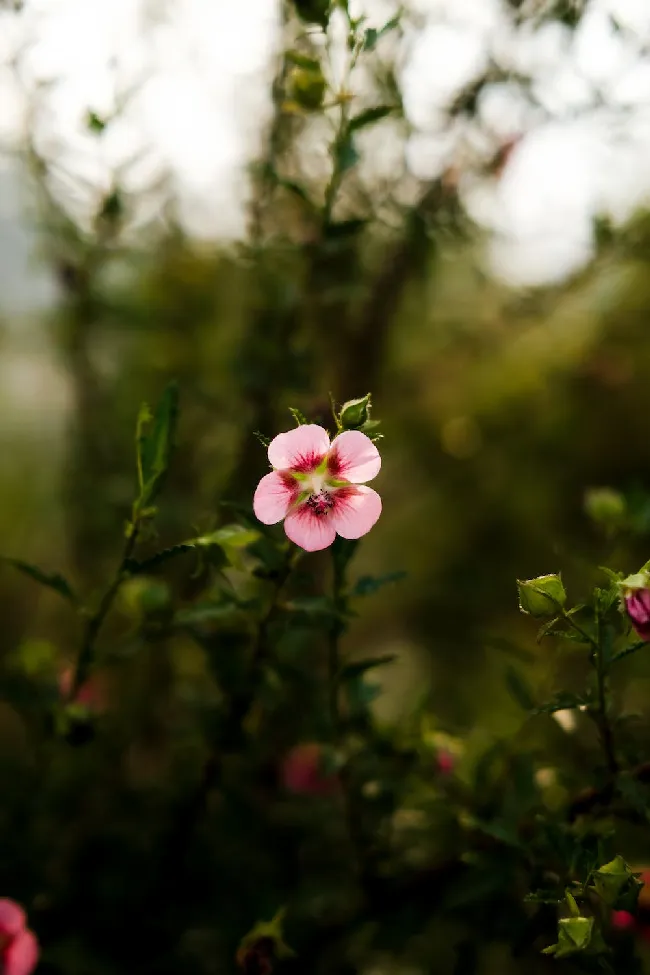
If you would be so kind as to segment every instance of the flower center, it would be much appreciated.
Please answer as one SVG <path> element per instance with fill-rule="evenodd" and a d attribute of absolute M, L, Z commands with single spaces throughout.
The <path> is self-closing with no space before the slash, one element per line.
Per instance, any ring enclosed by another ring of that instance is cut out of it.
<path fill-rule="evenodd" d="M 315 515 L 320 516 L 327 514 L 334 505 L 334 499 L 330 491 L 323 488 L 310 494 L 305 503 Z"/>

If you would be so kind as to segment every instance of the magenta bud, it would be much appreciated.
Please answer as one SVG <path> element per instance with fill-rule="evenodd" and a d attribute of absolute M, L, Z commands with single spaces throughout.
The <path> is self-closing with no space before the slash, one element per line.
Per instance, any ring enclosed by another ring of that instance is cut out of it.
<path fill-rule="evenodd" d="M 624 597 L 625 610 L 636 632 L 641 639 L 645 641 L 650 641 L 650 589 L 646 587 L 642 588 L 630 589 Z"/>
<path fill-rule="evenodd" d="M 455 765 L 455 760 L 453 755 L 449 752 L 443 749 L 438 752 L 436 762 L 439 773 L 443 775 L 449 775 L 454 771 Z"/>

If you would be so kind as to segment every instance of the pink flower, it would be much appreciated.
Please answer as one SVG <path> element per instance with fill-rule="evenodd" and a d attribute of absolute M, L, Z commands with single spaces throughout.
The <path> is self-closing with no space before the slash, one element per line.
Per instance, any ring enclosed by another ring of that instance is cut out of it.
<path fill-rule="evenodd" d="M 320 796 L 333 795 L 338 791 L 340 785 L 338 777 L 332 773 L 328 774 L 322 769 L 323 747 L 315 741 L 296 745 L 286 756 L 282 765 L 281 774 L 284 787 L 291 793 Z"/>
<path fill-rule="evenodd" d="M 650 588 L 630 588 L 624 598 L 625 608 L 628 616 L 636 632 L 641 639 L 645 641 L 650 641 Z"/>
<path fill-rule="evenodd" d="M 319 551 L 331 545 L 337 533 L 345 539 L 356 539 L 367 533 L 378 520 L 382 507 L 380 496 L 364 483 L 375 477 L 380 470 L 381 460 L 378 450 L 369 438 L 359 431 L 344 431 L 331 442 L 327 433 L 320 425 L 303 425 L 275 437 L 268 449 L 269 461 L 275 470 L 262 478 L 256 490 L 253 503 L 256 517 L 265 524 L 275 524 L 284 519 L 285 532 L 290 540 L 307 551 Z"/>
<path fill-rule="evenodd" d="M 2 975 L 30 975 L 36 966 L 39 954 L 38 945 L 35 935 L 26 926 L 26 917 L 22 908 L 11 899 L 0 899 L 0 959 L 2 963 Z"/>

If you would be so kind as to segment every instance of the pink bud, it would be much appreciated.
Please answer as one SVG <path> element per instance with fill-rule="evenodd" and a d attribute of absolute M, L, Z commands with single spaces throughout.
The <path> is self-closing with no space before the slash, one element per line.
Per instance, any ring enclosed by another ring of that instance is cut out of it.
<path fill-rule="evenodd" d="M 33 933 L 26 927 L 26 919 L 25 914 L 21 907 L 10 899 L 0 899 L 0 960 L 2 964 L 2 975 L 30 975 L 36 966 L 39 953 L 37 940 Z"/>
<path fill-rule="evenodd" d="M 629 591 L 625 598 L 625 605 L 626 611 L 638 636 L 645 641 L 650 641 L 650 589 L 646 588 L 637 588 Z"/>
<path fill-rule="evenodd" d="M 455 760 L 452 754 L 445 750 L 440 750 L 437 755 L 436 762 L 438 771 L 443 775 L 450 775 L 453 771 L 455 767 Z"/>
<path fill-rule="evenodd" d="M 80 704 L 97 713 L 105 712 L 107 708 L 107 697 L 105 684 L 100 677 L 95 675 L 90 677 L 79 689 L 73 703 Z M 66 668 L 59 676 L 59 692 L 62 697 L 67 698 L 71 690 L 73 678 L 73 668 Z"/>
<path fill-rule="evenodd" d="M 611 923 L 613 928 L 620 931 L 630 931 L 636 929 L 636 920 L 630 912 L 623 910 L 613 910 L 611 916 Z"/>
<path fill-rule="evenodd" d="M 297 794 L 318 795 L 323 796 L 335 794 L 338 790 L 340 785 L 338 776 L 332 773 L 325 773 L 322 768 L 323 756 L 323 746 L 318 742 L 300 744 L 294 747 L 285 758 L 282 764 L 281 775 L 284 787 L 289 791 Z"/>

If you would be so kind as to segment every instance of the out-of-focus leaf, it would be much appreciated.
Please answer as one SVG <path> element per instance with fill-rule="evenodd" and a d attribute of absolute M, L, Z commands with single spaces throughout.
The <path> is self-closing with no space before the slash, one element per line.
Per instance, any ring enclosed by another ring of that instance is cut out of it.
<path fill-rule="evenodd" d="M 57 572 L 48 572 L 32 564 L 19 559 L 9 558 L 3 558 L 3 561 L 42 585 L 53 590 L 66 599 L 76 605 L 78 600 L 71 586 L 62 574 Z"/>
<path fill-rule="evenodd" d="M 526 711 L 533 711 L 535 708 L 535 701 L 527 682 L 519 672 L 514 667 L 507 667 L 505 674 L 506 685 L 509 691 L 514 700 Z"/>
<path fill-rule="evenodd" d="M 151 504 L 159 492 L 168 469 L 174 444 L 174 440 L 178 414 L 178 388 L 176 383 L 172 382 L 167 387 L 153 415 L 146 404 L 142 406 L 138 417 L 136 437 L 140 496 L 137 503 L 140 510 Z"/>
<path fill-rule="evenodd" d="M 588 699 L 568 692 L 562 692 L 557 694 L 554 698 L 542 705 L 535 707 L 532 711 L 532 715 L 552 714 L 557 711 L 578 709 L 588 703 Z"/>
<path fill-rule="evenodd" d="M 373 50 L 380 38 L 398 26 L 400 21 L 399 15 L 389 20 L 381 29 L 369 28 L 365 31 L 364 40 L 364 50 L 369 51 Z"/>
<path fill-rule="evenodd" d="M 374 107 L 366 110 L 351 118 L 349 122 L 349 128 L 353 131 L 357 131 L 385 118 L 395 110 L 393 106 L 387 106 L 383 105 Z"/>
<path fill-rule="evenodd" d="M 349 594 L 354 597 L 363 597 L 373 595 L 385 586 L 401 581 L 406 578 L 407 574 L 404 570 L 399 570 L 380 576 L 363 576 L 357 579 Z"/>
<path fill-rule="evenodd" d="M 637 653 L 639 651 L 649 646 L 648 641 L 637 641 L 619 650 L 612 655 L 610 659 L 611 663 L 617 662 L 627 657 Z"/>
<path fill-rule="evenodd" d="M 338 171 L 342 174 L 346 172 L 356 164 L 359 159 L 359 155 L 353 140 L 352 133 L 348 133 L 345 138 L 340 141 L 336 148 L 336 164 Z"/>
<path fill-rule="evenodd" d="M 340 682 L 344 682 L 362 675 L 375 668 L 389 664 L 395 661 L 397 655 L 391 654 L 388 654 L 380 656 L 352 662 L 343 667 L 338 678 Z"/>

